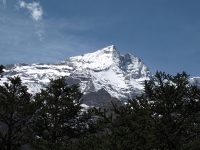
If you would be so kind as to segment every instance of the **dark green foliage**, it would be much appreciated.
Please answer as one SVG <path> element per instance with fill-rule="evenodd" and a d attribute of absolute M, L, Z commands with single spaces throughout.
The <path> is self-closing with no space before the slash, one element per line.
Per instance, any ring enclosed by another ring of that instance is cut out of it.
<path fill-rule="evenodd" d="M 175 76 L 172 76 L 161 72 L 157 72 L 153 79 L 145 82 L 144 95 L 128 101 L 126 105 L 119 107 L 113 105 L 113 114 L 107 114 L 107 111 L 97 111 L 98 116 L 100 116 L 99 124 L 104 132 L 101 132 L 94 137 L 77 141 L 77 147 L 84 147 L 81 149 L 93 149 L 120 150 L 124 149 L 129 150 L 152 149 L 156 150 L 187 149 L 200 149 L 199 143 L 200 139 L 200 90 L 195 86 L 188 85 L 188 75 L 184 72 Z"/>
<path fill-rule="evenodd" d="M 2 65 L 0 65 L 0 78 L 2 77 L 3 69 L 6 68 Z"/>
<path fill-rule="evenodd" d="M 4 150 L 21 149 L 24 144 L 30 143 L 32 148 L 40 150 L 94 150 L 142 150 L 146 149 L 159 150 L 184 150 L 188 149 L 195 150 L 200 149 L 200 90 L 197 86 L 189 85 L 188 80 L 188 76 L 185 72 L 172 76 L 158 71 L 151 81 L 145 81 L 144 94 L 128 101 L 127 104 L 119 107 L 115 103 L 112 110 L 90 109 L 83 111 L 82 102 L 81 98 L 82 94 L 79 90 L 79 85 L 73 85 L 69 86 L 66 82 L 65 77 L 61 77 L 55 80 L 51 79 L 49 86 L 42 90 L 34 96 L 33 102 L 31 95 L 27 91 L 27 87 L 22 85 L 20 77 L 8 78 L 9 82 L 0 87 L 0 149 Z M 3 66 L 0 66 L 0 73 L 2 73 Z"/>
<path fill-rule="evenodd" d="M 145 82 L 145 87 L 146 99 L 150 100 L 151 112 L 152 112 L 151 119 L 153 121 L 153 125 L 152 130 L 155 137 L 155 141 L 154 145 L 159 149 L 187 149 L 188 146 L 191 145 L 191 150 L 193 144 L 197 146 L 195 143 L 200 140 L 200 127 L 199 129 L 200 121 L 200 89 L 197 88 L 197 86 L 193 86 L 188 84 L 188 75 L 184 72 L 181 74 L 178 73 L 175 77 L 161 72 L 157 72 L 155 76 L 153 81 Z M 199 149 L 200 147 L 196 148 Z"/>
<path fill-rule="evenodd" d="M 94 124 L 91 122 L 89 122 L 93 113 L 91 110 L 83 112 L 81 104 L 82 104 L 81 98 L 83 94 L 79 90 L 79 85 L 70 85 L 72 86 L 67 85 L 65 77 L 62 77 L 55 80 L 51 79 L 50 84 L 47 88 L 43 90 L 35 96 L 35 100 L 41 107 L 34 116 L 34 123 L 31 129 L 34 134 L 35 132 L 35 138 L 31 145 L 34 149 L 40 149 L 38 150 L 46 149 L 51 150 L 49 149 L 55 150 L 66 149 L 70 147 L 69 145 L 78 138 L 86 135 L 86 133 L 90 131 L 92 132 L 94 128 Z"/>
<path fill-rule="evenodd" d="M 127 105 L 122 106 L 118 107 L 117 106 L 113 104 L 113 112 L 109 114 L 108 110 L 104 109 L 104 111 L 98 110 L 96 108 L 96 114 L 100 117 L 98 121 L 99 133 L 91 137 L 87 138 L 81 139 L 77 142 L 76 143 L 76 147 L 73 149 L 91 150 L 95 149 L 96 150 L 103 150 L 101 149 L 110 150 L 121 150 L 125 149 L 129 150 L 135 149 L 140 150 L 146 149 L 150 149 L 153 147 L 151 143 L 151 134 L 149 131 L 150 125 L 151 123 L 148 117 L 150 113 L 147 109 L 142 107 L 148 106 L 147 105 L 148 101 L 143 101 L 143 106 L 139 105 L 137 101 L 134 101 L 130 100 Z"/>
<path fill-rule="evenodd" d="M 4 86 L 0 86 L 0 149 L 3 150 L 14 150 L 21 149 L 21 148 L 24 144 L 28 143 L 28 139 L 26 135 L 26 131 L 29 124 L 32 116 L 36 110 L 34 103 L 31 99 L 31 95 L 27 91 L 27 87 L 22 85 L 21 80 L 18 76 L 13 78 L 9 77 L 8 79 L 8 83 L 4 83 Z"/>

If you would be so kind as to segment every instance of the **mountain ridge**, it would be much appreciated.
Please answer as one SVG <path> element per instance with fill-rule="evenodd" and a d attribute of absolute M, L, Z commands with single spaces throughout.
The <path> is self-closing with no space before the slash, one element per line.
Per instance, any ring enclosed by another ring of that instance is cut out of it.
<path fill-rule="evenodd" d="M 51 64 L 49 63 L 41 63 L 27 64 L 23 63 L 8 65 L 4 66 L 6 67 L 1 83 L 7 81 L 6 76 L 20 76 L 24 84 L 29 88 L 29 92 L 33 94 L 39 92 L 41 88 L 43 88 L 49 84 L 49 78 L 56 78 L 60 76 L 66 76 L 67 83 L 72 84 L 79 83 L 81 92 L 85 95 L 91 95 L 91 93 L 99 92 L 103 93 L 107 92 L 110 96 L 107 96 L 107 100 L 108 99 L 114 98 L 124 102 L 131 98 L 139 95 L 143 93 L 144 85 L 144 81 L 152 78 L 152 75 L 148 67 L 137 57 L 128 53 L 123 55 L 116 49 L 114 45 L 111 45 L 91 53 L 84 54 L 79 56 L 70 57 L 63 61 Z M 89 102 L 90 96 L 86 96 L 86 100 L 84 100 Z M 200 85 L 200 80 L 195 80 L 194 83 L 198 82 Z M 102 89 L 106 91 L 102 92 Z"/>

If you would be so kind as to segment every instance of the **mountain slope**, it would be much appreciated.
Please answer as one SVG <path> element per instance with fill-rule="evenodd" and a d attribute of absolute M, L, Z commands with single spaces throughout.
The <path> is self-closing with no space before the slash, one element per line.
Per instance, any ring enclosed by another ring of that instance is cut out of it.
<path fill-rule="evenodd" d="M 67 76 L 67 81 L 69 84 L 80 83 L 80 89 L 84 94 L 88 94 L 92 92 L 96 92 L 103 89 L 112 97 L 120 100 L 125 101 L 130 98 L 142 93 L 143 89 L 143 84 L 144 80 L 149 80 L 151 77 L 151 73 L 146 65 L 138 58 L 130 54 L 121 55 L 116 49 L 113 45 L 96 51 L 92 53 L 85 54 L 81 56 L 70 57 L 64 61 L 59 62 L 54 64 L 47 64 L 41 63 L 28 65 L 23 63 L 10 65 L 7 65 L 5 71 L 4 76 L 1 82 L 6 81 L 6 76 L 14 76 L 18 75 L 22 78 L 23 83 L 29 87 L 29 92 L 34 93 L 39 92 L 41 88 L 45 87 L 49 82 L 49 78 L 56 78 L 59 76 Z"/>
<path fill-rule="evenodd" d="M 200 77 L 194 77 L 189 79 L 189 83 L 193 85 L 197 85 L 198 88 L 200 88 Z"/>

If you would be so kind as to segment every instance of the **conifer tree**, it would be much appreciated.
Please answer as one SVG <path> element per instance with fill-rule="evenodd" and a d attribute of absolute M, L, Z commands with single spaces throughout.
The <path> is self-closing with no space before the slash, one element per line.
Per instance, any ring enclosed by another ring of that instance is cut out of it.
<path fill-rule="evenodd" d="M 200 139 L 200 89 L 193 85 L 189 85 L 188 78 L 189 77 L 185 72 L 172 76 L 163 72 L 157 72 L 153 79 L 145 82 L 144 95 L 129 100 L 126 105 L 119 107 L 113 105 L 113 114 L 107 114 L 106 111 L 97 111 L 98 116 L 101 118 L 99 122 L 104 132 L 88 139 L 84 139 L 77 142 L 77 147 L 86 147 L 86 149 L 113 149 L 117 150 L 124 149 L 136 150 L 151 149 L 159 150 L 162 149 L 166 150 L 195 149 L 193 150 L 200 149 L 199 143 Z M 86 145 L 91 145 L 90 147 Z"/>
<path fill-rule="evenodd" d="M 169 75 L 162 72 L 157 72 L 153 80 L 145 82 L 145 90 L 146 98 L 149 102 L 151 109 L 151 119 L 153 122 L 152 131 L 154 134 L 155 140 L 154 144 L 157 149 L 186 149 L 190 147 L 190 149 L 200 149 L 199 144 L 194 144 L 200 140 L 200 89 L 193 85 L 189 85 L 188 76 L 184 71 L 182 74 L 178 74 L 174 76 Z"/>
<path fill-rule="evenodd" d="M 3 69 L 6 68 L 2 65 L 0 65 L 0 78 L 2 77 Z"/>
<path fill-rule="evenodd" d="M 91 110 L 83 111 L 83 107 L 81 106 L 82 102 L 81 98 L 83 94 L 79 91 L 79 87 L 77 84 L 69 86 L 66 82 L 65 76 L 54 80 L 52 78 L 49 85 L 46 89 L 42 89 L 40 93 L 36 94 L 35 99 L 36 103 L 42 106 L 41 107 L 34 116 L 34 123 L 31 129 L 34 134 L 35 132 L 35 138 L 31 144 L 34 149 L 38 149 L 40 150 L 44 149 L 53 150 L 69 149 L 70 143 L 74 141 L 78 138 L 86 135 L 86 133 L 90 131 L 92 132 L 94 128 L 94 124 L 89 121 L 93 113 Z"/>
<path fill-rule="evenodd" d="M 36 110 L 34 103 L 31 98 L 31 94 L 30 94 L 26 91 L 28 90 L 26 86 L 23 86 L 20 77 L 16 76 L 18 77 L 8 77 L 8 82 L 4 83 L 4 85 L 0 87 L 0 149 L 3 150 L 16 150 L 21 149 L 23 145 L 28 143 L 28 138 L 26 133 L 27 127 L 30 122 L 30 120 Z"/>
<path fill-rule="evenodd" d="M 88 138 L 78 140 L 76 144 L 76 148 L 77 150 L 82 147 L 83 150 L 93 150 L 91 149 L 100 150 L 104 149 L 119 150 L 125 149 L 128 150 L 134 150 L 152 149 L 153 145 L 151 144 L 152 138 L 152 134 L 149 129 L 151 126 L 151 120 L 149 120 L 150 112 L 148 106 L 148 101 L 144 100 L 145 99 L 140 99 L 140 106 L 138 101 L 133 100 L 129 100 L 127 104 L 123 106 L 117 107 L 117 105 L 113 104 L 112 114 L 108 113 L 108 110 L 104 109 L 103 111 L 101 110 L 96 109 L 96 115 L 100 117 L 99 118 L 97 125 L 99 128 L 99 133 Z"/>

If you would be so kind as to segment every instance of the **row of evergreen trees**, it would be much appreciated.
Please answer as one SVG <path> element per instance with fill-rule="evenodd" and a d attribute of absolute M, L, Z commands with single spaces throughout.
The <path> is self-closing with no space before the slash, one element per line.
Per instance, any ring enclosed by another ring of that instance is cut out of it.
<path fill-rule="evenodd" d="M 8 77 L 8 82 L 5 82 L 3 86 L 0 86 L 0 150 L 15 150 L 27 147 L 28 146 L 33 149 L 43 150 L 47 150 L 54 149 L 52 150 L 68 149 L 73 141 L 75 141 L 81 137 L 93 132 L 94 128 L 94 123 L 92 123 L 91 117 L 94 116 L 94 112 L 91 108 L 84 112 L 82 105 L 81 107 L 82 101 L 81 100 L 82 94 L 79 90 L 79 85 L 67 85 L 66 80 L 63 76 L 55 80 L 51 79 L 49 86 L 44 89 L 40 92 L 33 96 L 28 92 L 28 88 L 22 84 L 22 82 L 19 76 L 15 77 Z M 3 68 L 1 65 L 1 74 Z"/>
<path fill-rule="evenodd" d="M 188 80 L 188 76 L 185 72 L 173 76 L 158 71 L 151 81 L 145 81 L 144 94 L 138 97 L 129 100 L 127 104 L 122 106 L 113 105 L 113 109 L 111 110 L 92 108 L 85 110 L 82 106 L 82 94 L 79 90 L 79 85 L 73 85 L 69 86 L 66 82 L 65 77 L 61 77 L 57 79 L 51 79 L 49 85 L 34 96 L 28 93 L 28 88 L 23 85 L 20 77 L 8 77 L 8 81 L 2 86 L 0 86 L 0 149 L 5 150 L 15 150 L 29 147 L 36 150 L 89 150 L 140 150 L 149 149 L 156 150 L 167 149 L 181 150 L 187 149 L 196 150 L 200 149 L 200 89 L 193 85 L 189 85 Z M 0 73 L 3 73 L 3 66 L 0 66 Z"/>

